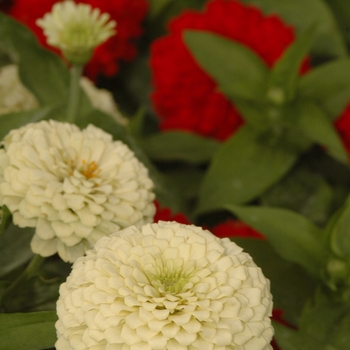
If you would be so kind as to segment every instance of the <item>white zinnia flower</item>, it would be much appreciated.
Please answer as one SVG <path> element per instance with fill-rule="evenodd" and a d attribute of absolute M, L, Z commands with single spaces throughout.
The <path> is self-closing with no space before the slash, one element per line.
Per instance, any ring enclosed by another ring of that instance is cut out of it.
<path fill-rule="evenodd" d="M 34 109 L 38 107 L 39 103 L 35 97 L 27 88 L 23 86 L 18 76 L 18 67 L 15 65 L 6 65 L 0 69 L 0 115 L 4 114 L 24 111 Z"/>
<path fill-rule="evenodd" d="M 91 5 L 78 3 L 77 5 L 74 1 L 65 1 L 54 4 L 50 13 L 45 14 L 43 18 L 38 19 L 36 23 L 42 28 L 49 44 L 62 50 L 63 54 L 70 62 L 78 64 L 83 64 L 88 61 L 95 47 L 99 45 L 115 34 L 116 21 L 110 20 L 110 16 L 107 12 L 101 14 L 98 8 L 92 9 Z"/>
<path fill-rule="evenodd" d="M 66 282 L 61 285 L 57 308 L 58 320 L 56 324 L 57 336 L 56 349 L 123 350 L 177 350 L 182 349 L 219 350 L 265 350 L 272 349 L 270 344 L 273 334 L 270 318 L 272 307 L 272 297 L 269 290 L 269 282 L 247 253 L 227 238 L 219 239 L 207 231 L 195 226 L 161 221 L 157 224 L 148 224 L 140 228 L 133 226 L 100 239 L 87 254 L 76 261 Z"/>
<path fill-rule="evenodd" d="M 9 133 L 3 141 L 4 149 L 0 149 L 0 205 L 5 204 L 13 214 L 13 222 L 20 227 L 37 227 L 31 243 L 33 252 L 47 257 L 57 252 L 63 260 L 72 262 L 78 257 L 84 254 L 100 237 L 133 224 L 141 225 L 152 221 L 155 210 L 154 204 L 153 183 L 148 176 L 148 171 L 127 146 L 119 141 L 113 141 L 110 135 L 92 125 L 81 131 L 77 126 L 50 120 L 30 124 Z"/>

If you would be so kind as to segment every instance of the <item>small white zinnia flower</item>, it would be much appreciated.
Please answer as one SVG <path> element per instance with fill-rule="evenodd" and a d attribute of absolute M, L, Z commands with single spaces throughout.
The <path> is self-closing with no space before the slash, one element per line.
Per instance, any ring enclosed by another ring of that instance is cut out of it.
<path fill-rule="evenodd" d="M 13 222 L 20 227 L 37 227 L 31 243 L 32 251 L 45 257 L 58 253 L 63 260 L 72 262 L 91 248 L 100 237 L 133 224 L 141 225 L 152 221 L 155 210 L 154 204 L 153 183 L 148 175 L 148 171 L 129 148 L 121 142 L 112 140 L 112 136 L 92 125 L 81 131 L 77 126 L 50 120 L 31 124 L 10 132 L 3 141 L 4 149 L 0 149 L 0 205 L 6 205 L 13 214 Z"/>
<path fill-rule="evenodd" d="M 18 66 L 10 64 L 5 66 L 0 69 L 0 115 L 5 114 L 24 111 L 31 110 L 36 108 L 40 105 L 35 97 L 21 82 L 18 75 Z"/>
<path fill-rule="evenodd" d="M 110 20 L 110 15 L 107 13 L 100 13 L 100 10 L 96 8 L 92 9 L 91 5 L 81 3 L 77 4 L 73 1 L 68 0 L 54 4 L 50 13 L 45 14 L 43 18 L 38 19 L 36 23 L 42 28 L 49 44 L 62 50 L 63 54 L 71 63 L 80 64 L 86 63 L 90 58 L 95 47 L 99 45 L 115 34 L 116 21 Z"/>
<path fill-rule="evenodd" d="M 57 336 L 56 349 L 142 350 L 176 350 L 180 349 L 219 350 L 269 350 L 273 332 L 270 319 L 272 307 L 272 298 L 269 288 L 269 282 L 247 253 L 228 239 L 219 239 L 207 231 L 195 226 L 161 221 L 157 224 L 147 224 L 140 228 L 133 226 L 100 239 L 87 254 L 76 261 L 66 282 L 61 285 L 57 308 L 58 320 L 56 324 Z"/>

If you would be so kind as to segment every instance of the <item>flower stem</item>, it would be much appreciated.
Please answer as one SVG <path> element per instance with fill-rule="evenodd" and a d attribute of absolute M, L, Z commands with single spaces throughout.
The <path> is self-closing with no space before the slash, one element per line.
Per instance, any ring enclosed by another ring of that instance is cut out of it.
<path fill-rule="evenodd" d="M 26 282 L 34 276 L 35 276 L 44 259 L 42 256 L 35 254 L 32 259 L 23 272 L 19 275 L 15 281 L 6 288 L 0 299 L 2 307 L 4 307 L 8 298 L 11 297 L 16 290 L 25 285 Z"/>
<path fill-rule="evenodd" d="M 74 65 L 71 67 L 70 76 L 70 83 L 69 96 L 67 114 L 67 121 L 71 123 L 74 123 L 76 118 L 79 106 L 80 100 L 80 79 L 82 75 L 83 65 Z"/>

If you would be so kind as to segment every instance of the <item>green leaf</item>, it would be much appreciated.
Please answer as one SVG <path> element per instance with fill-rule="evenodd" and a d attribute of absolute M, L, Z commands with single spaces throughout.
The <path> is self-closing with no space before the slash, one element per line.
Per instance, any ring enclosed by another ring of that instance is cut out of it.
<path fill-rule="evenodd" d="M 0 236 L 3 234 L 8 227 L 12 221 L 12 215 L 7 206 L 5 205 L 4 204 L 1 208 L 2 212 L 1 219 L 0 217 L 1 222 L 0 227 Z"/>
<path fill-rule="evenodd" d="M 330 155 L 336 159 L 344 163 L 348 163 L 348 156 L 341 140 L 333 125 L 322 109 L 312 102 L 306 101 L 302 101 L 296 105 L 295 110 L 297 124 L 303 133 L 313 141 L 323 146 L 325 146 Z"/>
<path fill-rule="evenodd" d="M 341 59 L 323 64 L 315 68 L 299 80 L 299 84 L 298 91 L 301 97 L 311 98 L 313 100 L 325 110 L 329 117 L 333 120 L 340 116 L 340 115 L 350 100 L 350 59 Z"/>
<path fill-rule="evenodd" d="M 326 3 L 322 0 L 295 0 L 291 1 L 285 0 L 242 0 L 243 3 L 255 5 L 259 7 L 267 14 L 278 14 L 285 20 L 287 24 L 295 26 L 299 34 L 311 26 L 316 24 L 316 32 L 315 41 L 312 50 L 312 54 L 316 56 L 336 57 L 345 56 L 347 53 L 346 45 L 342 36 L 340 30 L 332 13 Z"/>
<path fill-rule="evenodd" d="M 294 43 L 290 46 L 287 49 L 275 65 L 269 75 L 267 91 L 267 97 L 273 102 L 279 105 L 292 101 L 294 99 L 296 92 L 297 82 L 299 78 L 299 71 L 302 62 L 309 50 L 313 40 L 315 30 L 313 25 L 298 37 Z"/>
<path fill-rule="evenodd" d="M 332 11 L 337 22 L 339 26 L 342 31 L 343 36 L 349 45 L 350 43 L 349 20 L 350 16 L 350 4 L 348 1 L 344 0 L 325 0 L 325 1 Z"/>
<path fill-rule="evenodd" d="M 51 347 L 53 347 L 57 339 L 55 328 L 55 323 L 57 320 L 56 312 L 37 312 L 35 313 L 14 313 L 0 314 L 0 339 L 1 349 L 12 350 L 30 350 L 45 349 Z"/>
<path fill-rule="evenodd" d="M 277 207 L 288 209 L 298 213 L 308 218 L 315 223 L 319 225 L 325 225 L 330 217 L 333 208 L 335 195 L 333 189 L 328 183 L 323 175 L 316 171 L 308 168 L 308 164 L 296 167 L 285 177 L 261 196 L 261 202 L 264 206 Z"/>
<path fill-rule="evenodd" d="M 7 228 L 7 229 L 0 237 L 0 277 L 4 276 L 28 261 L 28 260 L 32 258 L 33 254 L 30 247 L 30 242 L 32 238 L 34 232 L 34 228 L 20 228 L 12 224 Z"/>
<path fill-rule="evenodd" d="M 142 148 L 148 155 L 151 159 L 166 161 L 181 161 L 195 163 L 201 163 L 209 161 L 213 156 L 219 147 L 220 143 L 217 141 L 190 133 L 177 131 L 171 131 L 167 132 L 159 133 L 146 138 L 139 141 Z"/>
<path fill-rule="evenodd" d="M 345 350 L 349 349 L 350 337 L 349 329 L 350 325 L 350 308 L 348 304 L 339 302 L 332 299 L 323 292 L 319 290 L 312 299 L 306 305 L 303 311 L 299 327 L 299 331 L 293 333 L 286 330 L 282 330 L 279 325 L 275 328 L 276 332 L 276 337 L 283 350 L 294 349 L 313 350 L 317 349 L 324 350 Z M 288 342 L 294 346 L 299 345 L 299 347 L 289 347 Z"/>
<path fill-rule="evenodd" d="M 35 94 L 41 104 L 45 104 L 58 103 L 66 100 L 68 95 L 69 73 L 67 68 L 59 57 L 51 52 L 41 47 L 38 43 L 34 35 L 23 25 L 2 13 L 0 13 L 0 33 L 1 39 L 0 44 L 0 48 L 7 53 L 10 57 L 19 67 L 20 78 L 25 86 Z"/>
<path fill-rule="evenodd" d="M 348 203 L 342 208 L 334 215 L 332 220 L 331 220 L 330 224 L 327 228 L 327 234 L 330 238 L 331 249 L 336 255 L 346 259 L 350 259 L 350 232 L 349 228 L 350 222 L 350 205 Z"/>
<path fill-rule="evenodd" d="M 1 115 L 0 118 L 0 139 L 3 139 L 12 129 L 16 129 L 21 127 L 28 123 L 37 122 L 50 116 L 56 108 L 51 106 L 46 106 L 34 110 L 14 113 Z"/>
<path fill-rule="evenodd" d="M 321 267 L 324 265 L 324 260 L 327 255 L 327 251 L 323 246 L 321 241 L 322 233 L 312 222 L 300 215 L 285 209 L 252 206 L 248 207 L 230 205 L 226 205 L 226 209 L 236 215 L 242 220 L 266 236 L 274 247 L 277 253 L 287 260 L 298 264 L 305 268 L 311 274 L 315 276 L 319 276 Z"/>
<path fill-rule="evenodd" d="M 248 126 L 243 126 L 227 141 L 221 146 L 214 156 L 201 186 L 197 214 L 221 209 L 228 204 L 239 204 L 248 202 L 259 196 L 289 171 L 297 159 L 298 155 L 298 151 L 284 146 L 283 144 L 270 144 L 265 140 L 261 140 Z"/>
<path fill-rule="evenodd" d="M 231 99 L 240 98 L 252 100 L 257 100 L 262 98 L 266 87 L 266 81 L 268 74 L 268 69 L 264 62 L 252 51 L 243 45 L 215 34 L 209 32 L 194 30 L 187 30 L 184 35 L 185 42 L 201 67 L 218 83 L 219 89 Z"/>

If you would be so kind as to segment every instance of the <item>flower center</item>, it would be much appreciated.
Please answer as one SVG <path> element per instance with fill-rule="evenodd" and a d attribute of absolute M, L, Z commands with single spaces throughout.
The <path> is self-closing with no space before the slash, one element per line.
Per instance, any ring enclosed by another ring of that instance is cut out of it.
<path fill-rule="evenodd" d="M 71 161 L 71 169 L 70 175 L 73 175 L 75 169 L 77 168 L 77 169 L 81 174 L 85 176 L 86 179 L 95 178 L 97 177 L 101 170 L 98 167 L 98 166 L 95 161 L 92 161 L 88 163 L 86 160 L 82 160 L 82 165 L 79 167 L 75 167 L 77 166 L 73 165 L 73 161 Z"/>
<path fill-rule="evenodd" d="M 192 275 L 194 268 L 184 268 L 182 259 L 167 259 L 165 262 L 158 258 L 155 262 L 155 265 L 153 271 L 147 271 L 152 285 L 161 292 L 176 294 L 182 291 L 184 286 L 188 283 Z"/>
<path fill-rule="evenodd" d="M 98 167 L 95 161 L 88 163 L 84 160 L 82 162 L 83 165 L 79 170 L 87 179 L 94 178 L 100 173 L 100 169 L 98 169 Z"/>

